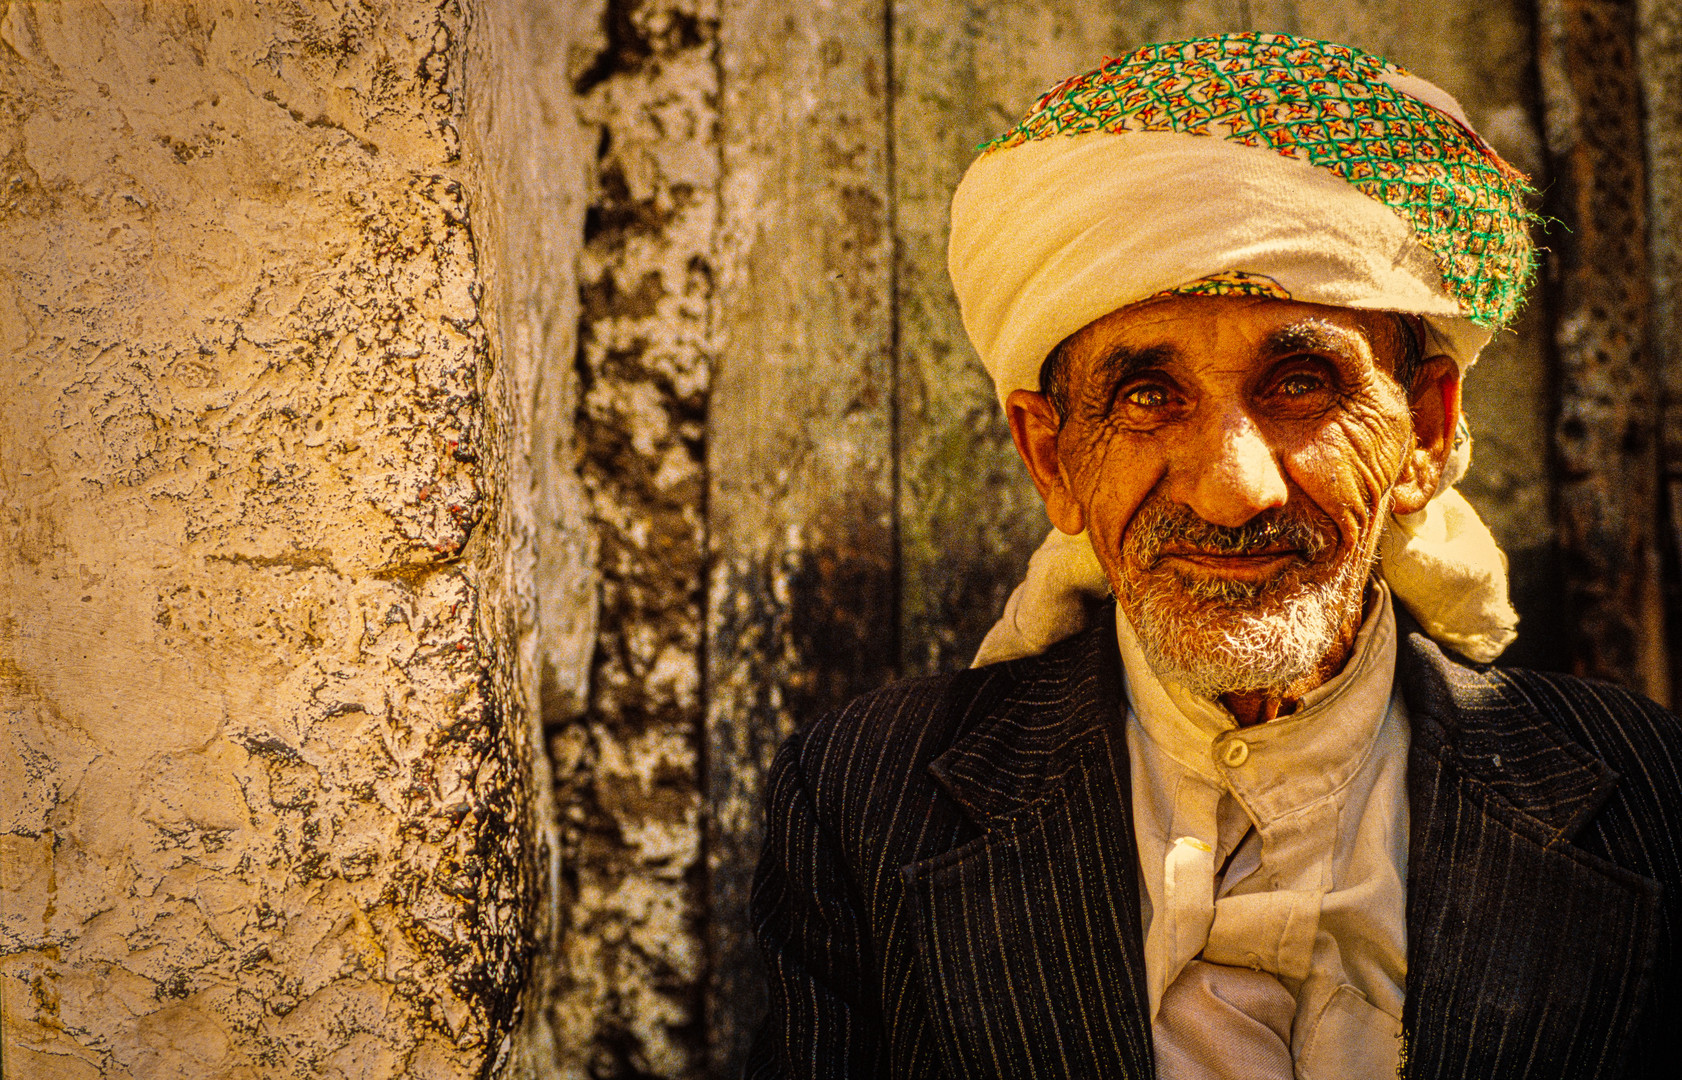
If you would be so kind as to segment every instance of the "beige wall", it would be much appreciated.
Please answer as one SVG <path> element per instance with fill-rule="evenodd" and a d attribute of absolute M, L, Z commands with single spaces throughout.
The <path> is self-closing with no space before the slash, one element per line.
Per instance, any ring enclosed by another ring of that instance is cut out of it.
<path fill-rule="evenodd" d="M 565 526 L 565 483 L 540 498 L 529 433 L 565 401 L 565 386 L 536 388 L 536 355 L 571 332 L 570 242 L 581 208 L 525 154 L 545 131 L 521 9 L 404 0 L 300 3 L 0 3 L 0 341 L 5 353 L 0 419 L 0 710 L 6 715 L 0 797 L 0 969 L 8 1077 L 459 1077 L 549 1057 L 536 1008 L 516 1030 L 516 1010 L 545 933 L 547 774 L 532 769 L 536 654 L 533 537 Z M 499 48 L 532 68 L 522 83 L 494 78 Z M 549 578 L 571 574 L 559 542 Z M 559 280 L 530 271 L 543 258 L 559 267 Z M 520 228 L 539 218 L 561 239 Z"/>

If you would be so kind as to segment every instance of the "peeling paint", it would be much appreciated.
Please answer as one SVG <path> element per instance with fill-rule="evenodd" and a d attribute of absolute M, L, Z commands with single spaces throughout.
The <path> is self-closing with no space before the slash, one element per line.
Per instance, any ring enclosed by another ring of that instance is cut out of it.
<path fill-rule="evenodd" d="M 582 121 L 597 145 L 579 274 L 581 317 L 577 369 L 581 393 L 576 428 L 579 468 L 593 521 L 601 593 L 588 695 L 578 712 L 551 716 L 550 735 L 563 822 L 565 965 L 555 1011 L 564 1077 L 692 1076 L 700 1065 L 701 765 L 699 750 L 704 571 L 705 422 L 714 350 L 711 312 L 718 185 L 716 7 L 705 0 L 608 0 L 575 57 L 574 78 Z"/>

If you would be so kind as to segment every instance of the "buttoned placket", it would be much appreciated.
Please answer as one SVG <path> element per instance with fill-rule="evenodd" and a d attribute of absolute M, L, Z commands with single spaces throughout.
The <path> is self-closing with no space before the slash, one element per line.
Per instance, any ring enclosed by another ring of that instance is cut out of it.
<path fill-rule="evenodd" d="M 1142 860 L 1159 852 L 1162 877 L 1146 874 L 1147 981 L 1154 1016 L 1164 990 L 1193 958 L 1272 972 L 1296 995 L 1311 971 L 1320 926 L 1322 901 L 1334 884 L 1331 851 L 1339 831 L 1340 793 L 1364 765 L 1389 712 L 1395 627 L 1382 591 L 1344 672 L 1302 703 L 1295 715 L 1241 730 L 1224 708 L 1151 677 L 1135 677 L 1135 666 L 1143 659 L 1124 617 L 1120 621 L 1130 702 L 1129 747 L 1151 775 L 1177 775 L 1169 803 L 1148 814 L 1160 831 L 1156 837 L 1139 836 Z M 1388 664 L 1391 672 L 1364 668 Z"/>

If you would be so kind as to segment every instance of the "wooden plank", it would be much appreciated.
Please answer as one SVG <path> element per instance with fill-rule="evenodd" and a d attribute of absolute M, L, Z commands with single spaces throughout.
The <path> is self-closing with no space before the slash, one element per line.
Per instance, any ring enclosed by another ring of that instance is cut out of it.
<path fill-rule="evenodd" d="M 1573 668 L 1582 674 L 1618 681 L 1667 702 L 1669 688 L 1658 542 L 1658 416 L 1653 363 L 1648 349 L 1649 301 L 1644 167 L 1638 151 L 1642 139 L 1635 3 L 1606 0 L 1541 0 L 1538 55 L 1547 106 L 1547 133 L 1555 173 L 1548 208 L 1570 228 L 1551 242 L 1559 395 L 1555 442 L 1559 466 L 1559 539 L 1565 562 L 1565 594 L 1573 619 Z"/>
<path fill-rule="evenodd" d="M 1647 173 L 1648 253 L 1652 290 L 1652 319 L 1649 342 L 1662 385 L 1665 460 L 1668 475 L 1682 477 L 1682 7 L 1668 0 L 1641 0 L 1638 16 L 1638 52 L 1642 91 Z"/>
<path fill-rule="evenodd" d="M 1670 625 L 1682 624 L 1682 583 L 1675 578 L 1682 565 L 1682 8 L 1670 0 L 1641 0 L 1638 12 L 1638 53 L 1644 100 L 1649 258 L 1652 298 L 1649 343 L 1659 384 L 1662 468 L 1670 519 L 1667 592 Z M 1682 675 L 1676 655 L 1671 658 L 1672 686 Z"/>
<path fill-rule="evenodd" d="M 796 726 L 891 678 L 895 656 L 894 592 L 892 286 L 884 8 L 861 0 L 794 6 L 766 0 L 726 0 L 719 12 L 721 231 L 717 309 L 720 340 L 707 430 L 709 547 L 706 738 L 708 917 L 707 1039 L 711 1075 L 738 1075 L 748 1036 L 764 1010 L 762 975 L 747 923 L 748 895 L 761 844 L 763 774 L 777 746 Z"/>

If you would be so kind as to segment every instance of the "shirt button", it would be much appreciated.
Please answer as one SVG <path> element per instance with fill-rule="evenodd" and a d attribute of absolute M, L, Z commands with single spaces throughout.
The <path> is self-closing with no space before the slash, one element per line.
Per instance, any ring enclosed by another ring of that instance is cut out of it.
<path fill-rule="evenodd" d="M 1239 740 L 1234 740 L 1228 744 L 1223 754 L 1222 760 L 1228 767 L 1235 768 L 1242 766 L 1246 761 L 1249 755 L 1249 748 L 1246 742 Z"/>

